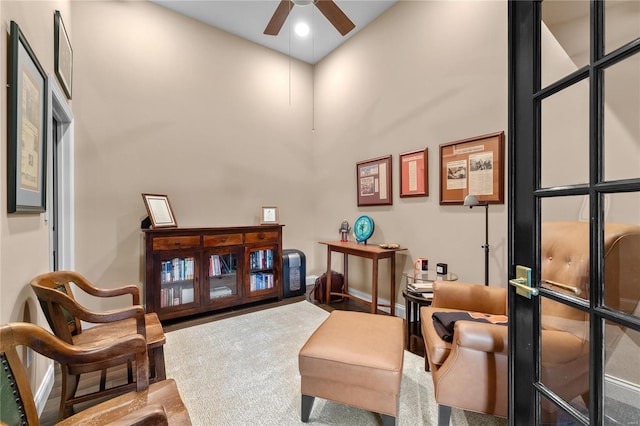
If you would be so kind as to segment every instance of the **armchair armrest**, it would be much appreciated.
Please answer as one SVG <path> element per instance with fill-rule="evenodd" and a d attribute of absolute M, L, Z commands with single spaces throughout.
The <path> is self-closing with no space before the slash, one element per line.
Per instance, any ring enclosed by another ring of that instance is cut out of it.
<path fill-rule="evenodd" d="M 489 287 L 480 285 L 448 281 L 434 281 L 433 286 L 433 301 L 431 306 L 475 312 L 481 312 L 491 314 L 505 315 L 507 304 L 507 292 L 505 288 Z"/>
<path fill-rule="evenodd" d="M 508 327 L 504 325 L 492 324 L 467 321 L 457 321 L 454 327 L 454 345 L 488 353 L 502 353 L 507 355 L 508 349 Z"/>

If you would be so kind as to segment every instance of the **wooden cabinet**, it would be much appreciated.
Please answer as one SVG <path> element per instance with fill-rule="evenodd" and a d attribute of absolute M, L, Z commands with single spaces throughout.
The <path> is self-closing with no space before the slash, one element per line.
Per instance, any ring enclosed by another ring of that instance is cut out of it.
<path fill-rule="evenodd" d="M 178 228 L 145 230 L 145 299 L 147 312 L 156 312 L 161 320 L 171 319 L 267 299 L 282 299 L 282 225 L 262 225 L 254 226 L 215 228 Z"/>

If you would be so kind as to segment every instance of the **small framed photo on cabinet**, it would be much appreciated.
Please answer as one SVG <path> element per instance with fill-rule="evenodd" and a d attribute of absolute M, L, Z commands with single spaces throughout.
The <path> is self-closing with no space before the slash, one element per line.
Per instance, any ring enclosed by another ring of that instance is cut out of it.
<path fill-rule="evenodd" d="M 151 194 L 147 194 L 143 193 L 142 195 L 149 218 L 150 219 L 152 228 L 170 228 L 177 227 L 177 223 L 173 212 L 167 195 Z"/>
<path fill-rule="evenodd" d="M 279 216 L 278 207 L 272 206 L 261 206 L 260 223 L 261 225 L 268 224 L 278 224 Z"/>

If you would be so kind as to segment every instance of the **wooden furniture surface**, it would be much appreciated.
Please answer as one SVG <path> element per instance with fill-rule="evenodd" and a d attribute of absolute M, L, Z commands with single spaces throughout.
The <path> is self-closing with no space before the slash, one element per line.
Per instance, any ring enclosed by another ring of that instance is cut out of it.
<path fill-rule="evenodd" d="M 389 249 L 372 244 L 360 244 L 351 241 L 347 242 L 335 241 L 320 241 L 319 243 L 327 246 L 327 271 L 326 300 L 330 300 L 331 295 L 338 295 L 357 300 L 369 306 L 372 313 L 377 313 L 377 306 L 389 306 L 391 315 L 395 315 L 395 298 L 396 288 L 395 277 L 396 261 L 395 256 L 397 252 L 407 250 L 406 248 L 401 247 Z M 372 282 L 371 286 L 372 296 L 371 302 L 348 293 L 348 255 L 370 259 L 372 260 Z M 378 304 L 378 264 L 380 259 L 389 259 L 390 263 L 390 305 L 385 305 Z M 336 292 L 331 292 L 331 257 L 333 252 L 342 253 L 343 257 L 344 284 L 342 293 Z"/>
<path fill-rule="evenodd" d="M 283 297 L 282 278 L 282 225 L 269 225 L 203 228 L 188 228 L 152 229 L 144 230 L 145 243 L 145 302 L 147 311 L 156 313 L 161 320 L 174 319 L 258 301 Z M 165 270 L 177 261 L 186 263 L 186 273 L 178 276 Z"/>
<path fill-rule="evenodd" d="M 0 358 L 2 362 L 2 409 L 0 413 L 2 423 L 39 425 L 39 419 L 28 377 L 16 348 L 20 346 L 27 346 L 39 353 L 62 364 L 71 364 L 102 363 L 109 359 L 125 356 L 135 358 L 135 387 L 133 391 L 106 401 L 65 419 L 58 425 L 100 425 L 104 424 L 123 425 L 191 425 L 191 420 L 173 379 L 165 380 L 149 385 L 147 345 L 144 336 L 137 334 L 103 341 L 101 346 L 83 347 L 66 343 L 37 325 L 25 323 L 10 323 L 0 326 Z"/>
<path fill-rule="evenodd" d="M 94 286 L 82 275 L 73 271 L 55 271 L 39 275 L 32 279 L 30 284 L 38 299 L 50 326 L 56 336 L 68 344 L 89 347 L 104 345 L 104 341 L 109 341 L 132 335 L 142 335 L 146 340 L 148 350 L 152 381 L 164 380 L 166 378 L 163 349 L 166 340 L 162 326 L 156 314 L 146 313 L 140 303 L 138 286 L 130 285 L 112 289 L 102 289 Z M 60 403 L 59 420 L 71 414 L 74 405 L 85 401 L 119 394 L 131 390 L 135 385 L 130 371 L 128 383 L 110 387 L 106 386 L 106 373 L 108 368 L 132 362 L 132 356 L 116 356 L 97 362 L 74 364 L 61 364 L 62 388 Z M 90 311 L 75 301 L 72 286 L 96 297 L 111 297 L 131 294 L 133 305 L 125 308 L 103 312 Z M 80 375 L 95 371 L 102 371 L 99 390 L 78 396 L 77 391 Z M 82 321 L 97 325 L 83 328 Z"/>

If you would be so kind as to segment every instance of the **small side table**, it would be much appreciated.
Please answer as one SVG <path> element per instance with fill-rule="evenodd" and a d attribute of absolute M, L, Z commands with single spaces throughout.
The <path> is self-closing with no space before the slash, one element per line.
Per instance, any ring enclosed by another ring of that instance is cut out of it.
<path fill-rule="evenodd" d="M 425 283 L 442 280 L 451 281 L 455 281 L 459 278 L 455 273 L 437 274 L 435 270 L 422 271 L 414 270 L 403 272 L 405 283 L 402 293 L 405 299 L 406 327 L 407 331 L 406 348 L 410 350 L 410 341 L 412 335 L 421 336 L 420 327 L 420 307 L 431 305 L 433 297 L 432 292 L 419 293 L 415 293 L 408 290 L 407 285 L 415 283 Z"/>

